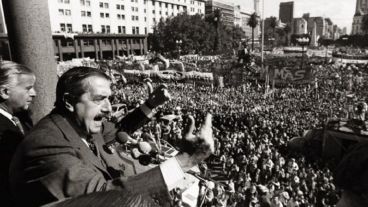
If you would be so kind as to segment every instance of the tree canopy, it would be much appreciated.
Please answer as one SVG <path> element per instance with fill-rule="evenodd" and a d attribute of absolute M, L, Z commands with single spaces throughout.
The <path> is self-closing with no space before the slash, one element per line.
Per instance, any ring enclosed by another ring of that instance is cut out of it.
<path fill-rule="evenodd" d="M 215 16 L 216 14 L 210 14 L 205 16 L 197 14 L 195 15 L 188 15 L 187 13 L 183 13 L 176 16 L 170 17 L 166 19 L 162 19 L 153 27 L 153 33 L 149 35 L 149 40 L 150 49 L 154 51 L 173 54 L 180 48 L 182 54 L 197 53 L 207 54 L 216 52 L 216 38 L 218 38 L 217 43 L 221 51 L 217 52 L 224 52 L 232 50 L 245 36 L 245 34 L 239 26 L 234 26 L 230 27 L 222 23 L 221 19 L 221 15 Z M 180 44 L 176 44 L 178 40 L 182 40 Z"/>

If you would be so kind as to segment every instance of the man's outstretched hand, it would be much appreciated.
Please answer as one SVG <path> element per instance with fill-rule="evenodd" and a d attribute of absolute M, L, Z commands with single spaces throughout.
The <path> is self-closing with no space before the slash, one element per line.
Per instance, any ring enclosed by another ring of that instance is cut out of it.
<path fill-rule="evenodd" d="M 214 152 L 214 142 L 212 132 L 212 115 L 207 113 L 205 120 L 198 133 L 194 134 L 193 133 L 195 129 L 195 122 L 193 117 L 189 115 L 189 122 L 185 132 L 184 141 L 182 149 L 182 153 L 176 157 L 181 167 L 185 171 L 187 171 L 207 158 Z"/>
<path fill-rule="evenodd" d="M 170 93 L 169 93 L 166 85 L 164 84 L 158 86 L 154 91 L 150 79 L 146 79 L 145 82 L 148 88 L 149 97 L 148 98 L 145 103 L 149 108 L 153 109 L 159 106 L 164 104 L 166 102 L 171 99 Z"/>

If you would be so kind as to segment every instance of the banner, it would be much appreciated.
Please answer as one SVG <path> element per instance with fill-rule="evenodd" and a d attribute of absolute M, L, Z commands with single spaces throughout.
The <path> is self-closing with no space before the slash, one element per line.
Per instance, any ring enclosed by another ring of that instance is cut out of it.
<path fill-rule="evenodd" d="M 312 78 L 312 70 L 310 67 L 299 69 L 292 68 L 288 67 L 285 67 L 281 68 L 269 68 L 268 73 L 269 80 L 273 80 L 275 84 L 286 84 L 290 83 L 297 84 L 303 84 L 311 82 Z"/>

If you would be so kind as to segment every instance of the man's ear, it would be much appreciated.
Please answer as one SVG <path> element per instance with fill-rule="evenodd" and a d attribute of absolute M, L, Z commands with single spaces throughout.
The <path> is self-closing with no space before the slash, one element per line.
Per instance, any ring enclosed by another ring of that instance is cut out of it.
<path fill-rule="evenodd" d="M 74 112 L 74 101 L 73 97 L 68 93 L 65 93 L 63 96 L 63 101 L 65 105 L 65 107 L 68 111 L 73 112 Z"/>
<path fill-rule="evenodd" d="M 10 92 L 8 88 L 4 86 L 0 86 L 0 98 L 4 100 L 7 100 L 9 98 L 10 94 L 9 94 Z"/>

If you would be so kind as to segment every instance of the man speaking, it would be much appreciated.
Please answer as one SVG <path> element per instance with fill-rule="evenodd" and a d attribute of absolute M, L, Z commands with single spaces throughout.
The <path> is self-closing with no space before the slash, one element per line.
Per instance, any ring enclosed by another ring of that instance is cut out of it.
<path fill-rule="evenodd" d="M 20 145 L 11 164 L 10 175 L 10 184 L 13 195 L 19 206 L 38 206 L 52 202 L 95 192 L 112 190 L 130 194 L 149 195 L 167 191 L 176 187 L 176 183 L 184 177 L 183 173 L 209 156 L 214 150 L 211 125 L 211 115 L 208 115 L 201 129 L 197 135 L 193 135 L 194 123 L 188 128 L 186 136 L 189 144 L 188 150 L 152 169 L 144 173 L 131 177 L 124 177 L 122 170 L 114 166 L 114 157 L 103 149 L 104 141 L 102 134 L 104 133 L 104 120 L 111 111 L 111 104 L 109 100 L 111 93 L 111 82 L 109 77 L 99 70 L 87 67 L 78 67 L 69 70 L 61 76 L 58 82 L 56 92 L 56 101 L 54 110 L 39 122 Z M 149 97 L 147 101 L 134 111 L 123 118 L 116 130 L 133 131 L 146 123 L 152 115 L 152 109 L 165 103 L 170 97 L 166 87 L 160 85 Z"/>

